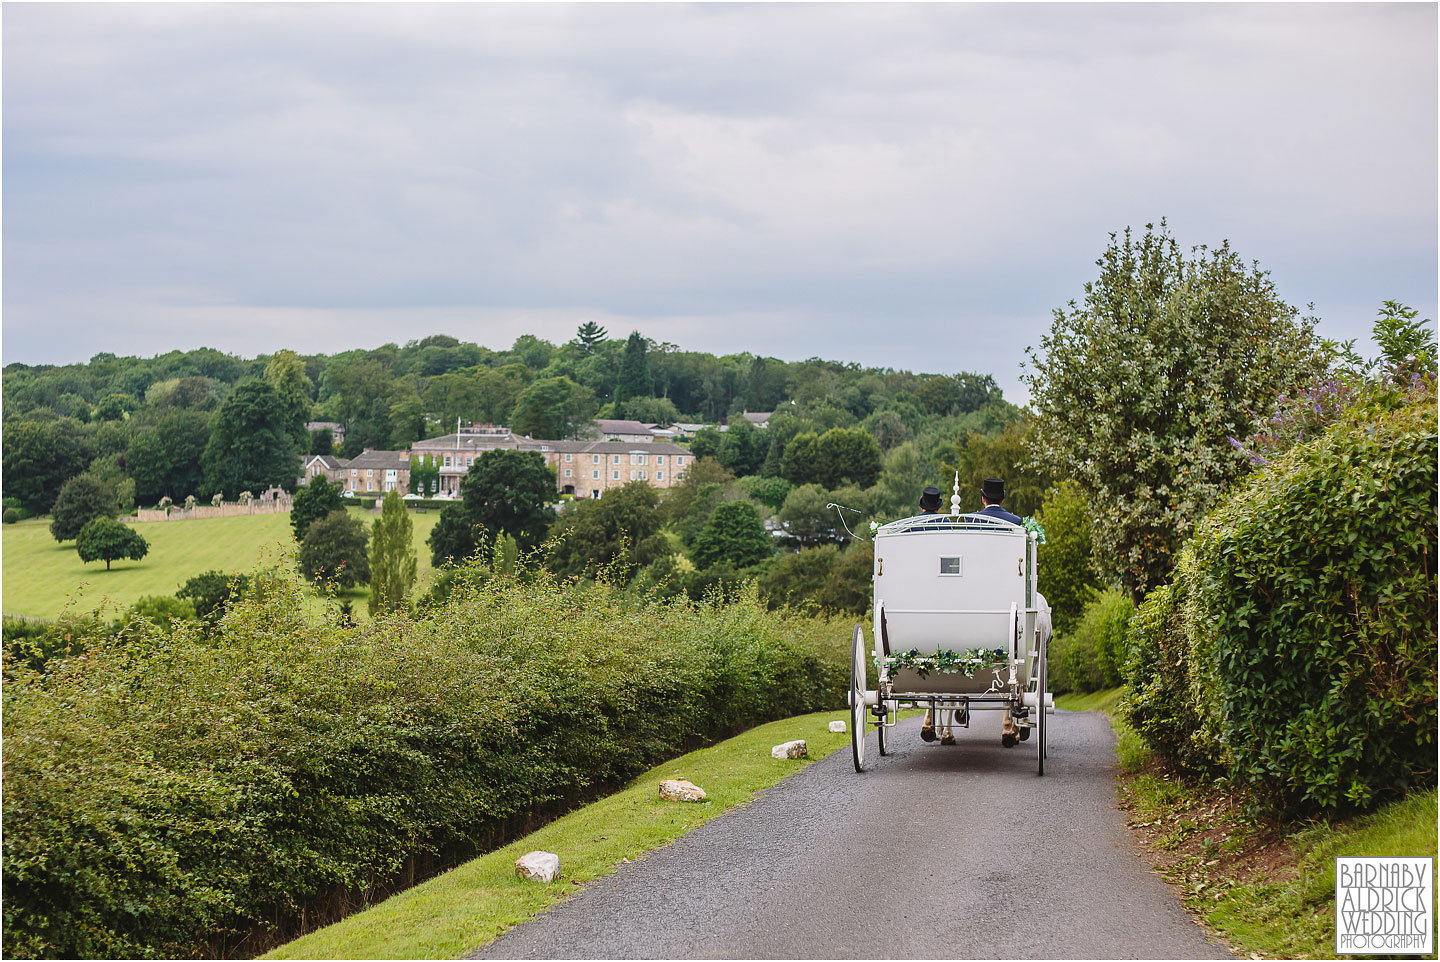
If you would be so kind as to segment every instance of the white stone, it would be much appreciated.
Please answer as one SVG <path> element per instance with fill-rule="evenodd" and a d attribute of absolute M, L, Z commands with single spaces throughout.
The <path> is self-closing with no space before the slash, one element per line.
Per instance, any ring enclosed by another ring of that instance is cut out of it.
<path fill-rule="evenodd" d="M 659 785 L 659 797 L 666 800 L 697 802 L 705 799 L 708 795 L 705 791 L 687 780 L 679 779 L 667 779 L 661 781 Z"/>
<path fill-rule="evenodd" d="M 833 733 L 843 733 L 847 731 L 847 726 L 845 721 L 831 721 L 828 726 L 828 730 Z"/>
<path fill-rule="evenodd" d="M 773 758 L 780 759 L 798 759 L 806 757 L 808 753 L 807 745 L 805 740 L 801 739 L 787 742 L 773 747 L 771 753 Z"/>
<path fill-rule="evenodd" d="M 553 881 L 558 874 L 560 867 L 560 860 L 557 854 L 536 850 L 521 856 L 515 863 L 515 872 L 517 876 L 528 880 L 546 883 Z"/>

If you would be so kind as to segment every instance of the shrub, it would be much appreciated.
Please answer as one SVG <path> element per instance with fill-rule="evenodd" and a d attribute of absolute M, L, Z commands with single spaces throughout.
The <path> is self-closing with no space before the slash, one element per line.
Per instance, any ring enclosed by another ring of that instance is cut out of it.
<path fill-rule="evenodd" d="M 847 666 L 826 623 L 765 610 L 751 589 L 731 606 L 651 603 L 606 586 L 559 583 L 540 573 L 534 586 L 505 579 L 458 589 L 449 602 L 415 618 L 398 612 L 359 626 L 305 613 L 303 589 L 294 581 L 236 605 L 209 638 L 192 625 L 150 629 L 156 643 L 92 648 L 87 659 L 64 659 L 45 674 L 17 665 L 5 689 L 4 938 L 8 956 L 111 957 L 253 955 L 306 923 L 320 924 L 389 892 L 406 871 L 423 876 L 503 841 L 542 818 L 618 786 L 665 758 L 761 721 L 842 705 Z"/>
<path fill-rule="evenodd" d="M 5 508 L 2 515 L 0 513 L 0 523 L 9 524 L 13 524 L 21 520 L 21 513 L 19 508 Z"/>
<path fill-rule="evenodd" d="M 229 575 L 217 570 L 210 570 L 187 580 L 176 593 L 176 598 L 192 602 L 197 618 L 212 623 L 222 617 L 227 606 L 245 595 L 251 580 L 248 575 L 240 574 Z"/>
<path fill-rule="evenodd" d="M 1134 607 L 1127 594 L 1115 589 L 1110 589 L 1096 595 L 1084 608 L 1073 631 L 1067 634 L 1056 634 L 1051 645 L 1050 666 L 1052 681 L 1049 686 L 1057 692 L 1070 691 L 1089 692 L 1115 687 L 1121 683 L 1120 669 L 1125 657 L 1127 629 Z"/>
<path fill-rule="evenodd" d="M 766 559 L 775 551 L 772 539 L 764 527 L 758 512 L 751 503 L 743 501 L 731 501 L 717 506 L 695 539 L 692 554 L 695 564 L 702 569 L 725 563 L 738 567 L 753 565 Z"/>
<path fill-rule="evenodd" d="M 1147 602 L 1137 619 L 1126 674 L 1132 690 L 1125 707 L 1131 722 L 1153 748 L 1174 763 L 1203 771 L 1220 768 L 1270 807 L 1328 811 L 1371 807 L 1414 786 L 1435 784 L 1436 676 L 1436 420 L 1433 389 L 1428 399 L 1388 413 L 1358 406 L 1318 438 L 1297 444 L 1226 497 L 1202 523 L 1177 565 L 1171 587 Z"/>
<path fill-rule="evenodd" d="M 1313 441 L 1295 447 L 1237 491 L 1200 527 L 1195 539 L 1195 574 L 1187 620 L 1199 658 L 1212 659 L 1222 687 L 1219 712 L 1233 780 L 1254 788 L 1276 804 L 1333 809 L 1370 806 L 1411 786 L 1435 784 L 1436 684 L 1436 415 L 1433 391 L 1428 399 L 1373 420 L 1347 419 Z"/>
<path fill-rule="evenodd" d="M 367 546 L 369 535 L 363 523 L 340 509 L 310 524 L 299 551 L 298 566 L 302 575 L 318 583 L 333 582 L 343 590 L 370 581 L 370 560 Z"/>

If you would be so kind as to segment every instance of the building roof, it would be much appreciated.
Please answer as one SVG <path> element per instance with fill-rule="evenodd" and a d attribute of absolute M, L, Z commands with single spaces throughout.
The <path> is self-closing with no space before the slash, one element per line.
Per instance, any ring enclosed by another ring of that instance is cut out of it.
<path fill-rule="evenodd" d="M 330 455 L 308 455 L 303 463 L 303 467 L 308 469 L 318 460 L 326 470 L 334 470 L 340 468 L 344 463 L 343 459 Z"/>
<path fill-rule="evenodd" d="M 505 427 L 492 429 L 462 430 L 459 434 L 453 433 L 414 442 L 411 448 L 449 450 L 487 450 L 499 447 L 513 447 L 515 442 L 522 439 L 515 436 Z"/>
<path fill-rule="evenodd" d="M 343 468 L 365 468 L 369 469 L 378 468 L 392 469 L 401 468 L 408 470 L 410 463 L 410 455 L 408 451 L 366 450 L 355 458 L 342 462 L 339 466 Z"/>
<path fill-rule="evenodd" d="M 662 441 L 639 442 L 591 440 L 544 440 L 527 438 L 517 444 L 520 450 L 531 451 L 569 453 L 592 453 L 609 454 L 633 453 L 689 455 L 689 451 L 681 446 Z"/>
<path fill-rule="evenodd" d="M 743 416 L 757 426 L 764 426 L 774 412 L 751 412 L 745 411 Z"/>
<path fill-rule="evenodd" d="M 653 423 L 646 423 L 633 420 L 613 419 L 597 419 L 595 423 L 601 434 L 621 434 L 648 435 L 657 425 Z"/>

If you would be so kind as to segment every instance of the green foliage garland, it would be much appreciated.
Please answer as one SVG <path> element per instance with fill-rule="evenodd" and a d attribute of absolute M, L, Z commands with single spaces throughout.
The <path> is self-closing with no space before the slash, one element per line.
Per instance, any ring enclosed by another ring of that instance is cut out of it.
<path fill-rule="evenodd" d="M 933 655 L 921 655 L 917 649 L 885 656 L 886 673 L 893 678 L 897 671 L 906 669 L 916 671 L 923 680 L 932 672 L 943 674 L 961 674 L 971 678 L 979 670 L 1009 665 L 1008 653 L 1003 649 L 982 649 L 975 648 L 957 652 L 946 649 L 939 650 Z"/>

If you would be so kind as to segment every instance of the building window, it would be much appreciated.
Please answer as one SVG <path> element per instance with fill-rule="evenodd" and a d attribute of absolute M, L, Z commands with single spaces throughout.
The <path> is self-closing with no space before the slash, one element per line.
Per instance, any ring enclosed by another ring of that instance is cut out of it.
<path fill-rule="evenodd" d="M 570 453 L 565 453 L 565 460 L 567 464 L 573 461 L 573 455 Z"/>
<path fill-rule="evenodd" d="M 358 469 L 351 468 L 350 471 L 351 478 L 358 477 Z"/>
<path fill-rule="evenodd" d="M 664 470 L 657 470 L 656 475 L 656 481 L 664 481 Z"/>
<path fill-rule="evenodd" d="M 678 455 L 675 458 L 675 462 L 677 467 L 683 466 L 684 462 L 684 456 Z"/>
<path fill-rule="evenodd" d="M 573 476 L 573 470 L 566 468 L 565 471 L 565 477 L 569 478 Z"/>
<path fill-rule="evenodd" d="M 592 455 L 593 461 L 592 463 L 597 465 L 601 463 L 601 456 L 597 454 Z"/>
<path fill-rule="evenodd" d="M 661 454 L 656 455 L 656 465 L 663 465 L 665 462 L 665 455 Z"/>
<path fill-rule="evenodd" d="M 612 480 L 616 480 L 616 481 L 620 480 L 620 472 L 617 470 L 612 472 Z"/>
<path fill-rule="evenodd" d="M 374 475 L 373 469 L 366 469 L 366 477 L 371 479 Z"/>
<path fill-rule="evenodd" d="M 444 458 L 444 466 L 452 466 L 451 456 L 447 454 Z"/>
<path fill-rule="evenodd" d="M 612 464 L 617 465 L 621 463 L 621 456 L 617 454 L 612 457 Z"/>
<path fill-rule="evenodd" d="M 640 480 L 647 480 L 647 473 L 645 469 L 640 469 L 638 472 L 638 476 Z"/>
<path fill-rule="evenodd" d="M 468 467 L 473 465 L 474 458 L 472 456 L 466 458 L 466 466 Z"/>
<path fill-rule="evenodd" d="M 592 479 L 599 480 L 600 473 L 597 469 L 592 472 Z"/>

